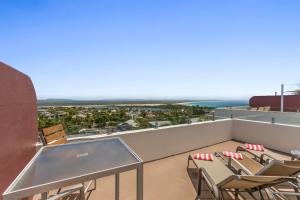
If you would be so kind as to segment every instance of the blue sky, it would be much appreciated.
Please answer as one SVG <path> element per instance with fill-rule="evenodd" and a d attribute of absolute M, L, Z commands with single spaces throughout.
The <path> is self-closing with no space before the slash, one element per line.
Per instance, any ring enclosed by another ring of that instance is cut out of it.
<path fill-rule="evenodd" d="M 0 0 L 0 60 L 29 75 L 33 82 L 39 98 L 65 98 L 88 99 L 119 98 L 190 98 L 213 99 L 246 99 L 253 95 L 273 94 L 274 91 L 279 91 L 281 82 L 293 85 L 300 82 L 300 1 L 296 0 L 192 0 L 188 1 L 164 0 L 125 0 L 86 1 L 82 0 Z"/>

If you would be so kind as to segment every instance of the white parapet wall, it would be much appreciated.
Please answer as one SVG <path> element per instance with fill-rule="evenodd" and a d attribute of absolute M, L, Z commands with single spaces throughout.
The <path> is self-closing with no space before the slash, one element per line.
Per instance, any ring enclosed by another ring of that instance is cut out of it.
<path fill-rule="evenodd" d="M 258 144 L 262 144 L 267 147 L 276 150 L 287 153 L 294 149 L 300 149 L 300 126 L 293 125 L 279 124 L 274 124 L 266 122 L 259 122 L 255 121 L 234 119 L 232 129 L 232 139 L 243 141 L 250 143 Z"/>
<path fill-rule="evenodd" d="M 211 122 L 207 122 L 197 123 L 189 125 L 184 125 L 161 128 L 154 130 L 136 133 L 123 134 L 119 136 L 130 146 L 135 150 L 137 154 L 141 156 L 144 161 L 150 161 L 178 154 L 200 148 L 222 142 L 229 140 L 231 140 L 232 120 L 221 120 L 219 121 Z"/>
<path fill-rule="evenodd" d="M 105 138 L 114 137 L 119 137 L 125 141 L 145 162 L 151 161 L 182 153 L 196 149 L 212 145 L 218 143 L 226 141 L 231 140 L 232 136 L 232 119 L 226 119 L 224 120 L 200 122 L 189 124 L 177 125 L 171 126 L 161 127 L 157 129 L 149 129 L 130 131 L 122 132 L 118 132 L 108 136 L 90 136 L 75 138 L 70 138 L 70 141 L 75 141 L 80 140 Z"/>
<path fill-rule="evenodd" d="M 155 129 L 148 129 L 114 133 L 108 136 L 104 135 L 88 136 L 70 139 L 71 141 L 112 137 L 120 137 L 146 162 L 164 158 L 170 156 L 201 148 L 222 142 L 234 139 L 235 140 L 251 143 L 262 144 L 266 147 L 288 153 L 293 149 L 300 149 L 300 126 L 278 124 L 274 124 L 267 122 L 260 122 L 241 119 L 224 119 L 222 120 L 201 122 L 190 124 L 162 127 Z"/>

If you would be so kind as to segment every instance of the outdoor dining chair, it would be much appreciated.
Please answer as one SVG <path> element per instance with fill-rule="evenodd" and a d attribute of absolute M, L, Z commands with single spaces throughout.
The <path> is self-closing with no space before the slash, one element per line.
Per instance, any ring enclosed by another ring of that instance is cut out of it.
<path fill-rule="evenodd" d="M 59 124 L 57 125 L 46 128 L 44 128 L 40 134 L 40 138 L 44 146 L 49 146 L 65 144 L 67 143 L 67 139 L 66 134 L 64 130 L 63 124 Z M 51 198 L 45 197 L 47 199 L 56 200 L 71 194 L 77 191 L 79 191 L 79 195 L 81 199 L 82 199 L 86 198 L 84 197 L 86 192 L 90 192 L 96 189 L 96 180 L 93 180 L 88 182 L 86 188 L 84 184 L 84 183 L 77 184 L 72 186 L 66 190 L 62 191 L 62 188 L 59 188 L 56 194 L 57 195 L 52 196 Z M 89 189 L 93 182 L 94 186 L 92 189 Z"/>
<path fill-rule="evenodd" d="M 67 143 L 67 139 L 66 134 L 65 132 L 62 124 L 59 124 L 57 125 L 42 129 L 42 132 L 40 132 L 40 138 L 44 146 L 48 145 L 52 145 L 63 144 Z"/>

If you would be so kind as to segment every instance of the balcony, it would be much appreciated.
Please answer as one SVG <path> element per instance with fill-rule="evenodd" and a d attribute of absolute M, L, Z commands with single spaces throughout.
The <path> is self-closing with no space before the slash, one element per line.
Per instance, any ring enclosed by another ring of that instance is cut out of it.
<path fill-rule="evenodd" d="M 144 199 L 148 200 L 155 199 L 195 199 L 196 194 L 197 176 L 193 171 L 186 171 L 188 155 L 198 152 L 209 153 L 227 151 L 235 151 L 237 147 L 245 142 L 256 143 L 262 143 L 267 147 L 281 153 L 284 158 L 290 160 L 289 151 L 298 148 L 298 142 L 294 142 L 300 139 L 299 131 L 300 127 L 285 125 L 281 125 L 269 123 L 235 119 L 224 119 L 215 121 L 195 123 L 188 125 L 181 125 L 152 129 L 116 133 L 110 137 L 119 137 L 132 147 L 145 162 L 144 167 Z M 114 175 L 97 180 L 97 189 L 91 193 L 90 199 L 114 199 Z M 120 199 L 135 199 L 136 195 L 136 175 L 134 171 L 121 173 Z M 97 139 L 100 136 L 86 136 L 88 137 L 72 138 L 71 142 Z M 211 199 L 212 196 L 205 185 L 202 187 L 203 193 L 203 199 Z M 242 193 L 239 199 L 252 199 L 250 195 L 246 193 Z M 226 199 L 234 199 L 231 193 L 226 193 Z M 281 142 L 282 133 L 285 133 L 285 143 Z M 34 198 L 39 200 L 39 194 Z"/>
<path fill-rule="evenodd" d="M 246 143 L 262 144 L 266 147 L 279 153 L 288 160 L 290 151 L 294 149 L 299 149 L 300 134 L 300 126 L 286 123 L 280 124 L 273 121 L 239 118 L 230 116 L 225 119 L 187 124 L 116 133 L 106 136 L 71 137 L 68 142 L 78 142 L 103 138 L 119 137 L 129 145 L 144 161 L 144 200 L 160 199 L 164 200 L 195 199 L 196 193 L 196 177 L 194 171 L 186 170 L 188 155 L 195 152 L 211 153 L 219 151 L 235 151 L 237 146 Z M 38 148 L 37 139 L 36 96 L 30 79 L 23 74 L 12 69 L 6 65 L 0 63 L 0 92 L 3 97 L 0 103 L 0 131 L 2 135 L 0 154 L 0 161 L 5 164 L 0 166 L 1 193 L 10 184 L 35 154 Z M 120 199 L 136 199 L 136 174 L 133 170 L 120 174 Z M 89 199 L 114 199 L 114 176 L 108 176 L 97 180 L 97 189 L 91 193 Z M 203 199 L 212 198 L 204 184 L 201 190 L 204 190 Z M 252 199 L 248 194 L 241 194 L 238 199 Z M 224 199 L 231 199 L 236 198 L 228 193 Z M 77 199 L 76 193 L 66 199 Z M 40 195 L 36 195 L 33 199 L 40 199 Z"/>

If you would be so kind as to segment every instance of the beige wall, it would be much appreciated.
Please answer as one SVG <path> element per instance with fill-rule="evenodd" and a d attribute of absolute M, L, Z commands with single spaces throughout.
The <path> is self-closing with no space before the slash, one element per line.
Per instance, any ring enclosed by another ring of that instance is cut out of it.
<path fill-rule="evenodd" d="M 173 155 L 196 149 L 229 140 L 231 139 L 232 121 L 230 120 L 220 120 L 222 121 L 210 122 L 205 122 L 188 125 L 175 126 L 162 128 L 140 132 L 132 133 L 121 134 L 117 135 L 123 139 L 129 146 L 131 146 L 142 159 L 147 162 L 148 161 L 159 159 Z"/>
<path fill-rule="evenodd" d="M 263 144 L 264 146 L 280 151 L 288 153 L 293 149 L 300 149 L 300 126 L 286 125 L 274 124 L 263 122 L 257 122 L 251 121 L 234 119 L 233 122 L 232 137 L 237 140 L 244 141 L 251 143 Z"/>

